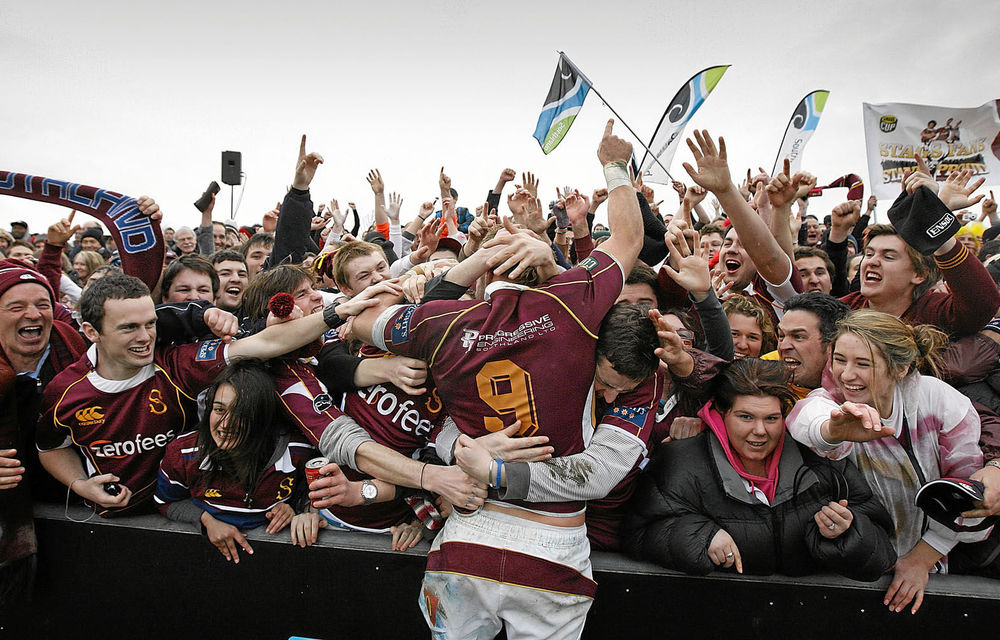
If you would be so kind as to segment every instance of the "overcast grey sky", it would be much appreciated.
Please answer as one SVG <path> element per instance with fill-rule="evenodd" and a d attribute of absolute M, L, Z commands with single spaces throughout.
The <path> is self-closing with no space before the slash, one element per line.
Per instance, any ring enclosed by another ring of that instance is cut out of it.
<path fill-rule="evenodd" d="M 5 68 L 0 115 L 8 127 L 0 139 L 0 169 L 64 179 L 158 199 L 171 226 L 198 222 L 192 203 L 212 179 L 219 180 L 220 150 L 241 150 L 247 179 L 238 222 L 254 222 L 280 199 L 291 179 L 300 134 L 308 133 L 308 148 L 326 157 L 312 188 L 314 203 L 334 196 L 369 213 L 374 203 L 364 174 L 379 166 L 389 191 L 402 192 L 404 220 L 437 193 L 437 171 L 444 164 L 465 207 L 480 203 L 505 165 L 539 174 L 544 199 L 554 196 L 554 186 L 568 184 L 589 192 L 604 181 L 594 152 L 609 111 L 592 92 L 563 144 L 546 157 L 531 136 L 561 48 L 567 53 L 640 136 L 648 140 L 669 99 L 690 76 L 711 64 L 733 65 L 691 124 L 727 138 L 734 173 L 772 164 L 785 126 L 799 98 L 815 88 L 832 91 L 818 129 L 805 151 L 803 166 L 825 183 L 850 171 L 867 179 L 861 102 L 910 102 L 970 108 L 1000 96 L 1000 67 L 995 49 L 1000 2 L 932 2 L 648 1 L 613 4 L 522 1 L 479 3 L 453 1 L 340 3 L 303 0 L 292 4 L 182 1 L 153 4 L 119 1 L 3 3 L 0 7 L 0 56 Z M 0 196 L 0 225 L 26 217 L 35 233 L 69 211 Z M 680 165 L 691 153 L 681 148 L 670 168 L 675 177 L 689 181 Z M 229 188 L 224 186 L 216 217 L 229 216 Z M 839 197 L 823 196 L 810 211 L 826 213 Z M 659 187 L 657 196 L 676 203 L 668 187 Z"/>

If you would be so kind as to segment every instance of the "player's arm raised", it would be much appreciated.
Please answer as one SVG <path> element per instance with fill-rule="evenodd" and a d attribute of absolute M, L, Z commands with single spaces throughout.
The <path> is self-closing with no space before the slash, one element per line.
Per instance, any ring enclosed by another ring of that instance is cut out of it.
<path fill-rule="evenodd" d="M 627 165 L 632 153 L 632 144 L 612 134 L 614 119 L 608 122 L 597 152 L 607 180 L 609 194 L 607 204 L 611 236 L 600 246 L 600 250 L 614 257 L 621 266 L 625 274 L 628 274 L 638 257 L 643 241 L 643 228 L 641 214 L 635 190 L 629 177 Z"/>

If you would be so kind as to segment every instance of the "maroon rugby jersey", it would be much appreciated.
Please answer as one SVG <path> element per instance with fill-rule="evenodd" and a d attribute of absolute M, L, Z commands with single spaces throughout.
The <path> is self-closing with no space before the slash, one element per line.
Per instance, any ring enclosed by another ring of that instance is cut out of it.
<path fill-rule="evenodd" d="M 253 491 L 249 491 L 233 476 L 223 470 L 210 485 L 207 481 L 205 466 L 213 463 L 208 459 L 199 467 L 198 431 L 194 431 L 180 435 L 168 445 L 159 469 L 159 480 L 154 499 L 164 516 L 170 503 L 191 498 L 194 503 L 217 519 L 242 529 L 254 528 L 268 523 L 266 513 L 280 502 L 286 502 L 291 498 L 295 484 L 304 480 L 305 463 L 318 452 L 298 434 L 285 434 L 278 439 L 277 446 L 265 471 Z"/>
<path fill-rule="evenodd" d="M 179 434 L 189 430 L 197 421 L 196 396 L 212 382 L 227 364 L 227 346 L 220 340 L 155 348 L 154 362 L 128 380 L 107 380 L 96 372 L 97 346 L 93 346 L 74 364 L 57 375 L 45 389 L 41 416 L 36 434 L 37 447 L 42 451 L 77 445 L 84 455 L 88 473 L 94 475 L 112 473 L 134 493 L 128 506 L 100 511 L 101 515 L 120 513 L 147 501 L 155 488 L 158 467 L 167 444 Z"/>
<path fill-rule="evenodd" d="M 271 373 L 276 385 L 277 392 L 290 422 L 295 425 L 314 447 L 319 447 L 319 442 L 326 428 L 333 422 L 345 415 L 334 405 L 333 400 L 326 387 L 316 376 L 312 366 L 298 359 L 281 359 L 272 361 Z"/>
<path fill-rule="evenodd" d="M 601 423 L 623 431 L 641 441 L 644 448 L 632 469 L 621 482 L 617 485 L 603 499 L 588 501 L 586 515 L 587 533 L 593 548 L 599 550 L 617 550 L 620 545 L 620 528 L 625 516 L 626 506 L 634 492 L 636 479 L 648 460 L 648 448 L 655 421 L 656 411 L 665 385 L 665 375 L 661 369 L 657 369 L 656 373 L 630 392 L 618 395 L 613 405 L 606 408 Z"/>
<path fill-rule="evenodd" d="M 485 301 L 433 301 L 420 306 L 399 305 L 386 310 L 377 321 L 372 335 L 381 349 L 427 361 L 447 411 L 462 432 L 474 437 L 497 431 L 520 419 L 523 435 L 547 435 L 556 457 L 581 452 L 594 427 L 591 391 L 595 372 L 595 346 L 601 321 L 623 288 L 623 271 L 610 255 L 598 250 L 577 266 L 552 278 L 543 286 L 531 288 L 500 282 L 489 285 Z M 582 512 L 583 503 L 523 503 L 518 506 L 544 512 L 564 514 Z"/>
<path fill-rule="evenodd" d="M 442 405 L 432 380 L 428 377 L 425 393 L 418 396 L 409 395 L 391 383 L 382 383 L 345 394 L 343 410 L 364 428 L 374 441 L 409 457 L 427 445 L 430 433 L 443 419 Z M 349 507 L 331 507 L 327 510 L 343 523 L 369 529 L 383 529 L 396 524 L 413 520 L 414 512 L 402 499 L 365 506 Z M 364 358 L 395 357 L 390 354 L 366 344 L 359 355 Z M 371 477 L 347 468 L 344 475 L 355 481 Z"/>

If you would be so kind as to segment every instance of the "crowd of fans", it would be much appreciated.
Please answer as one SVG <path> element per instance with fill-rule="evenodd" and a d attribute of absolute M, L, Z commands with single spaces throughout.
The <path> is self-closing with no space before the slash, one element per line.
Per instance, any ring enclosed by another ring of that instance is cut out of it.
<path fill-rule="evenodd" d="M 934 177 L 918 155 L 889 214 L 894 224 L 870 224 L 878 204 L 858 181 L 827 216 L 808 210 L 816 178 L 806 173 L 731 177 L 724 140 L 696 130 L 688 143 L 695 163 L 684 165 L 692 184 L 673 183 L 679 206 L 665 205 L 628 167 L 632 146 L 613 135 L 610 121 L 597 151 L 608 185 L 597 189 L 543 190 L 536 175 L 505 169 L 483 199 L 465 208 L 443 167 L 439 176 L 440 206 L 426 201 L 409 220 L 377 169 L 367 174 L 375 205 L 375 223 L 362 233 L 356 204 L 313 204 L 310 184 L 323 159 L 302 141 L 291 188 L 257 226 L 240 228 L 212 220 L 213 198 L 197 227 L 164 228 L 165 260 L 155 289 L 121 270 L 117 249 L 98 224 L 67 217 L 36 236 L 22 220 L 0 235 L 0 491 L 4 600 L 23 599 L 36 552 L 31 513 L 33 501 L 82 501 L 103 518 L 154 512 L 198 527 L 226 559 L 237 563 L 253 552 L 244 531 L 258 526 L 308 547 L 324 528 L 385 534 L 398 551 L 432 541 L 419 604 L 435 637 L 485 637 L 506 625 L 508 636 L 578 637 L 594 595 L 589 549 L 617 550 L 682 571 L 797 575 L 830 571 L 864 582 L 894 575 L 883 602 L 891 611 L 918 610 L 931 572 L 1000 576 L 1000 533 L 989 524 L 1000 509 L 1000 276 L 997 204 L 966 171 Z M 967 502 L 945 496 L 931 519 L 916 504 L 921 488 L 942 477 L 972 484 Z M 159 205 L 140 197 L 140 212 L 160 222 Z M 606 202 L 609 226 L 594 224 L 595 211 Z"/>

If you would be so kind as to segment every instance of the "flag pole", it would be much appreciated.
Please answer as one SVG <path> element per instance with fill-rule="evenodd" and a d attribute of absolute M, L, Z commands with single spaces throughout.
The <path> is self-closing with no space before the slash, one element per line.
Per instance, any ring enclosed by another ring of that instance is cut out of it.
<path fill-rule="evenodd" d="M 613 114 L 626 128 L 639 143 L 643 147 L 666 174 L 669 179 L 675 180 L 665 166 L 661 163 L 659 159 L 642 140 L 603 97 L 596 88 L 592 81 L 573 63 L 563 51 L 557 51 L 567 62 L 590 86 L 590 90 L 594 92 L 610 110 Z"/>

